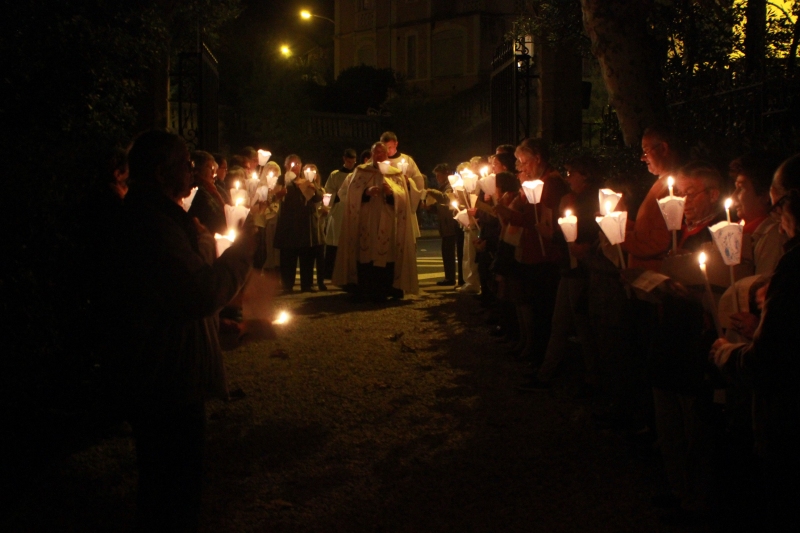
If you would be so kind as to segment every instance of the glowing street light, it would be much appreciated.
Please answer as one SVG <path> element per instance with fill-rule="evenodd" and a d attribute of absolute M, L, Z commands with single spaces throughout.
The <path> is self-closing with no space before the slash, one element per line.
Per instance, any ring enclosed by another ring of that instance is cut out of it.
<path fill-rule="evenodd" d="M 283 56 L 288 57 L 292 55 L 291 48 L 287 45 L 283 45 L 280 47 L 280 51 Z"/>
<path fill-rule="evenodd" d="M 327 17 L 315 14 L 307 10 L 302 10 L 300 13 L 300 17 L 305 20 L 309 20 L 313 17 L 322 19 L 327 21 L 335 25 L 335 21 Z"/>

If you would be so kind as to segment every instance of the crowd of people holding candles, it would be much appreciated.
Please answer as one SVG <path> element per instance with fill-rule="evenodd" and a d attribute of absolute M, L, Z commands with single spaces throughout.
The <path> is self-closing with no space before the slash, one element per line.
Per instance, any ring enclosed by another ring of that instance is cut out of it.
<path fill-rule="evenodd" d="M 417 293 L 416 242 L 420 235 L 416 212 L 426 210 L 437 215 L 445 279 L 437 283 L 473 297 L 484 310 L 499 351 L 526 362 L 531 371 L 519 388 L 523 393 L 550 389 L 571 346 L 579 346 L 584 368 L 579 396 L 606 400 L 595 418 L 598 425 L 622 431 L 634 441 L 653 443 L 662 457 L 667 488 L 653 500 L 667 521 L 688 522 L 724 517 L 731 524 L 798 522 L 792 508 L 798 493 L 800 461 L 793 445 L 800 441 L 800 396 L 797 392 L 800 302 L 800 252 L 796 227 L 800 211 L 800 154 L 784 159 L 766 151 L 743 154 L 722 171 L 708 162 L 684 160 L 678 141 L 669 128 L 653 125 L 642 135 L 642 157 L 654 181 L 641 202 L 622 183 L 605 178 L 599 162 L 590 156 L 573 157 L 561 171 L 550 164 L 547 142 L 526 138 L 518 146 L 500 145 L 492 156 L 476 156 L 452 169 L 445 162 L 434 167 L 435 182 L 426 180 L 411 157 L 398 151 L 397 135 L 387 131 L 368 151 L 345 150 L 342 166 L 324 179 L 317 167 L 289 154 L 280 168 L 268 151 L 246 148 L 230 158 L 201 151 L 192 153 L 194 188 L 181 205 L 215 236 L 218 257 L 231 245 L 248 216 L 257 229 L 254 268 L 279 274 L 283 293 L 293 292 L 298 262 L 301 292 L 316 290 L 328 291 L 328 281 L 352 293 L 353 300 L 379 302 Z M 234 328 L 237 308 L 234 303 L 221 314 Z M 114 194 L 126 194 L 115 176 Z"/>

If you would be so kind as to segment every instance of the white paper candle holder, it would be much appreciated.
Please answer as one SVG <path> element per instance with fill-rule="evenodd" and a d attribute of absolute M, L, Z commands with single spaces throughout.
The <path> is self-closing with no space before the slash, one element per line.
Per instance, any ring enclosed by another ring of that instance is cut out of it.
<path fill-rule="evenodd" d="M 743 228 L 740 224 L 735 224 L 725 221 L 723 221 L 709 227 L 713 240 L 719 251 L 726 265 L 730 266 L 737 265 L 741 262 L 741 255 L 743 235 Z"/>
<path fill-rule="evenodd" d="M 577 217 L 571 214 L 571 211 L 567 210 L 564 217 L 558 218 L 558 223 L 567 242 L 575 242 L 577 238 Z"/>
<path fill-rule="evenodd" d="M 600 217 L 596 217 L 596 220 L 599 225 L 611 244 L 616 245 L 625 241 L 626 226 L 628 213 L 625 211 L 616 211 Z"/>
<path fill-rule="evenodd" d="M 668 196 L 658 200 L 658 204 L 664 219 L 669 230 L 680 230 L 682 226 L 685 202 L 685 197 Z"/>
<path fill-rule="evenodd" d="M 537 204 L 541 202 L 541 198 L 544 184 L 542 180 L 538 180 L 527 181 L 522 183 L 522 187 L 524 191 L 529 203 L 533 204 Z"/>
<path fill-rule="evenodd" d="M 259 166 L 263 166 L 267 164 L 272 154 L 268 151 L 260 149 L 259 151 L 258 149 L 258 162 Z"/>
<path fill-rule="evenodd" d="M 482 191 L 492 196 L 496 194 L 496 178 L 495 174 L 489 174 L 479 180 L 479 184 Z"/>
<path fill-rule="evenodd" d="M 598 193 L 600 209 L 601 213 L 607 214 L 614 211 L 622 196 L 622 194 L 609 189 L 600 189 Z M 607 205 L 611 209 L 606 210 Z"/>
<path fill-rule="evenodd" d="M 187 213 L 191 207 L 194 198 L 197 192 L 198 187 L 193 187 L 190 192 L 189 195 L 181 200 L 182 206 Z"/>
<path fill-rule="evenodd" d="M 229 230 L 235 230 L 239 228 L 241 223 L 246 219 L 249 213 L 250 209 L 241 204 L 232 206 L 226 205 L 224 207 L 227 226 Z"/>

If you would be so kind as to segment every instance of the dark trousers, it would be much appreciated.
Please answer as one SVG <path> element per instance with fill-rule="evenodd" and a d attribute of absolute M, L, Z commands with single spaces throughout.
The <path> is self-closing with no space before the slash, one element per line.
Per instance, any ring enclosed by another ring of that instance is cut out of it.
<path fill-rule="evenodd" d="M 552 319 L 555 306 L 557 289 L 560 281 L 560 271 L 559 264 L 546 262 L 531 266 L 527 272 L 530 277 L 527 281 L 532 284 L 530 298 L 532 317 L 532 359 L 537 365 L 543 361 L 550 337 L 552 326 Z"/>
<path fill-rule="evenodd" d="M 138 473 L 136 531 L 148 532 L 159 531 L 182 532 L 197 531 L 201 506 L 201 501 L 206 420 L 204 403 L 191 404 L 191 405 L 140 412 L 129 418 L 135 438 Z"/>
<path fill-rule="evenodd" d="M 326 276 L 325 271 L 326 267 L 325 258 L 325 245 L 318 245 L 313 247 L 314 259 L 314 264 L 316 272 L 318 286 L 324 285 L 324 280 Z"/>
<path fill-rule="evenodd" d="M 332 279 L 338 247 L 330 245 L 325 245 L 325 279 Z"/>
<path fill-rule="evenodd" d="M 298 260 L 300 267 L 300 284 L 302 289 L 310 289 L 313 284 L 313 272 L 315 256 L 315 248 L 310 246 L 301 248 L 284 248 L 280 250 L 280 270 L 283 290 L 291 290 L 294 285 Z"/>
<path fill-rule="evenodd" d="M 384 299 L 388 297 L 392 294 L 392 288 L 394 277 L 394 263 L 387 263 L 386 267 L 377 267 L 371 262 L 369 263 L 357 263 L 357 267 L 358 283 L 357 292 L 361 297 L 377 299 Z"/>
<path fill-rule="evenodd" d="M 445 277 L 446 280 L 456 281 L 456 266 L 458 270 L 458 281 L 463 282 L 462 266 L 463 254 L 463 247 L 464 235 L 463 231 L 458 231 L 452 236 L 442 237 L 441 252 Z M 456 265 L 456 257 L 458 262 Z"/>

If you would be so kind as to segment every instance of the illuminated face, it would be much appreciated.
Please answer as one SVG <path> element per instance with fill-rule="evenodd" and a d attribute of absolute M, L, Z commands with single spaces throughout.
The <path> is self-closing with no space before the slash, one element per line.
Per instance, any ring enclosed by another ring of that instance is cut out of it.
<path fill-rule="evenodd" d="M 355 167 L 356 162 L 356 158 L 354 157 L 343 157 L 343 166 L 348 169 L 351 170 Z"/>
<path fill-rule="evenodd" d="M 518 149 L 515 153 L 516 159 L 516 168 L 519 172 L 518 179 L 522 182 L 534 179 L 539 175 L 539 167 L 541 163 L 541 157 L 537 155 L 534 155 L 527 151 Z"/>
<path fill-rule="evenodd" d="M 668 146 L 664 142 L 656 138 L 646 136 L 642 140 L 642 153 L 641 160 L 646 162 L 649 173 L 657 176 L 663 174 L 667 169 L 667 160 Z"/>
<path fill-rule="evenodd" d="M 398 141 L 391 140 L 384 143 L 383 143 L 385 146 L 389 157 L 390 157 L 394 156 L 397 152 Z"/>
<path fill-rule="evenodd" d="M 719 194 L 719 190 L 706 188 L 701 179 L 679 176 L 676 183 L 679 196 L 685 196 L 684 216 L 687 224 L 691 225 L 709 216 L 713 211 L 714 203 L 718 200 Z"/>
<path fill-rule="evenodd" d="M 373 163 L 378 163 L 385 160 L 389 158 L 388 147 L 383 143 L 376 143 L 372 150 L 372 159 Z"/>
<path fill-rule="evenodd" d="M 208 159 L 201 164 L 197 169 L 196 167 L 197 177 L 198 181 L 205 183 L 213 183 L 214 179 L 216 163 L 213 159 Z"/>
<path fill-rule="evenodd" d="M 769 210 L 770 205 L 770 201 L 767 195 L 758 196 L 754 188 L 752 181 L 746 175 L 740 174 L 736 177 L 735 184 L 735 190 L 733 196 L 735 203 L 738 217 L 746 221 L 766 215 Z"/>
<path fill-rule="evenodd" d="M 494 157 L 490 159 L 490 164 L 492 169 L 492 173 L 496 174 L 500 172 L 507 171 L 512 171 L 515 169 L 508 169 L 501 163 L 499 158 Z"/>

